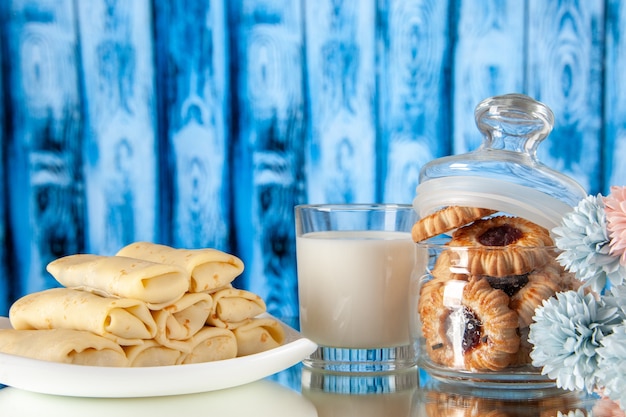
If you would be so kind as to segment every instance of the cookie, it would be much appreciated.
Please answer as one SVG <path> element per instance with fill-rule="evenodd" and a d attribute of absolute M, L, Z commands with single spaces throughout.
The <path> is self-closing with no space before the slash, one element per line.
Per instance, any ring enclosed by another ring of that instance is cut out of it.
<path fill-rule="evenodd" d="M 422 218 L 415 223 L 412 228 L 412 237 L 415 242 L 420 242 L 435 236 L 439 235 L 468 224 L 476 220 L 492 214 L 497 210 L 470 207 L 456 206 L 449 206 Z"/>
<path fill-rule="evenodd" d="M 468 276 L 468 272 L 466 266 L 464 265 L 466 257 L 464 254 L 464 249 L 457 250 L 454 248 L 447 247 L 439 253 L 433 268 L 430 272 L 433 277 L 437 279 L 447 280 L 448 279 L 460 279 L 467 280 Z"/>
<path fill-rule="evenodd" d="M 471 278 L 464 289 L 463 306 L 473 314 L 479 326 L 475 336 L 471 337 L 464 347 L 464 359 L 465 369 L 473 371 L 483 371 L 487 370 L 496 371 L 506 368 L 510 364 L 520 345 L 520 337 L 518 333 L 518 315 L 508 307 L 509 298 L 503 291 L 494 289 L 489 285 L 488 280 Z"/>
<path fill-rule="evenodd" d="M 455 280 L 434 280 L 424 284 L 418 306 L 421 319 L 426 351 L 433 362 L 447 367 L 475 371 L 500 370 L 507 367 L 521 345 L 518 333 L 518 315 L 508 307 L 509 298 L 503 291 L 493 289 L 486 279 L 473 277 L 469 281 Z"/>
<path fill-rule="evenodd" d="M 524 327 L 519 329 L 520 339 L 520 346 L 517 353 L 513 356 L 509 367 L 519 367 L 529 365 L 532 363 L 532 358 L 529 356 L 534 346 L 534 345 L 528 341 L 529 333 L 529 327 Z"/>
<path fill-rule="evenodd" d="M 477 220 L 471 224 L 458 229 L 453 234 L 448 246 L 466 248 L 464 264 L 469 274 L 495 276 L 518 275 L 525 274 L 543 265 L 553 257 L 550 249 L 554 243 L 547 229 L 519 217 L 497 216 L 489 218 Z"/>
<path fill-rule="evenodd" d="M 450 310 L 444 305 L 443 296 L 444 282 L 440 280 L 433 280 L 425 283 L 421 288 L 418 306 L 418 311 L 422 324 L 421 329 L 425 344 L 424 349 L 433 362 L 440 365 L 452 366 L 454 361 L 454 352 L 446 334 L 446 320 Z"/>
<path fill-rule="evenodd" d="M 527 283 L 514 294 L 511 295 L 509 307 L 518 313 L 520 329 L 528 326 L 532 323 L 536 308 L 540 306 L 543 301 L 553 296 L 562 289 L 559 283 L 561 273 L 560 269 L 555 267 L 551 262 L 527 275 Z"/>

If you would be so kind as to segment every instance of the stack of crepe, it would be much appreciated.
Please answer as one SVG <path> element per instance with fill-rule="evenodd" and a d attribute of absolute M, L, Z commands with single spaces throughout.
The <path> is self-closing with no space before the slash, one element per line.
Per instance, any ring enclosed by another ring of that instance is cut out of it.
<path fill-rule="evenodd" d="M 231 282 L 243 272 L 244 265 L 239 258 L 215 249 L 181 249 L 145 242 L 137 242 L 124 247 L 114 256 L 79 254 L 62 257 L 48 264 L 47 269 L 62 287 L 29 294 L 16 301 L 10 308 L 9 317 L 13 329 L 0 330 L 0 352 L 59 362 L 104 366 L 160 366 L 215 361 L 253 354 L 277 347 L 284 342 L 284 330 L 279 322 L 268 316 L 259 316 L 267 310 L 263 299 L 250 291 L 234 288 Z"/>

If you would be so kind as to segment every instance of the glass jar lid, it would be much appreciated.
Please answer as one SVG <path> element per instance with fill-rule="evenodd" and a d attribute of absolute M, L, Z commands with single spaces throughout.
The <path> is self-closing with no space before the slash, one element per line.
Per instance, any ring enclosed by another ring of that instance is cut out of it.
<path fill-rule="evenodd" d="M 480 147 L 467 153 L 435 159 L 423 166 L 413 205 L 418 214 L 423 217 L 443 207 L 452 205 L 488 208 L 524 218 L 548 229 L 558 226 L 564 214 L 570 211 L 587 193 L 581 185 L 571 178 L 541 163 L 536 154 L 538 145 L 550 134 L 554 124 L 554 115 L 546 105 L 522 94 L 508 94 L 488 98 L 479 103 L 475 110 L 476 124 L 484 137 Z"/>

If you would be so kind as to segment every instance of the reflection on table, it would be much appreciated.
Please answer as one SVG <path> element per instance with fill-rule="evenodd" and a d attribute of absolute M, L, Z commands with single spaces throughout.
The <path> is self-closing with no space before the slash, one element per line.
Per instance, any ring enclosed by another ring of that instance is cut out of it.
<path fill-rule="evenodd" d="M 114 416 L 118 417 L 150 415 L 154 417 L 178 415 L 187 417 L 204 416 L 237 417 L 241 416 L 344 417 L 401 417 L 478 416 L 501 417 L 528 417 L 532 416 L 551 417 L 624 417 L 622 412 L 614 403 L 582 394 L 555 389 L 538 391 L 522 390 L 489 390 L 449 384 L 434 380 L 416 369 L 385 375 L 359 375 L 349 376 L 312 371 L 297 365 L 265 379 L 241 386 L 212 392 L 167 397 L 110 399 L 102 398 L 74 398 L 32 393 L 8 387 L 0 390 L 0 416 L 22 417 L 27 416 Z"/>
<path fill-rule="evenodd" d="M 313 403 L 320 417 L 369 417 L 396 416 L 403 417 L 412 415 L 412 405 L 418 386 L 418 374 L 415 369 L 392 374 L 348 376 L 324 373 L 302 369 L 301 389 L 302 395 Z"/>
<path fill-rule="evenodd" d="M 98 398 L 66 397 L 34 393 L 11 388 L 0 389 L 0 416 L 21 417 L 61 416 L 66 417 L 105 417 L 140 417 L 144 416 L 157 417 L 183 417 L 208 416 L 231 417 L 251 416 L 260 417 L 315 417 L 317 413 L 313 405 L 299 393 L 274 381 L 262 380 L 237 387 L 204 393 L 172 396 L 137 398 Z"/>
<path fill-rule="evenodd" d="M 565 391 L 557 388 L 533 390 L 523 388 L 513 389 L 478 389 L 469 385 L 450 384 L 432 379 L 426 373 L 415 370 L 390 375 L 356 376 L 352 377 L 315 372 L 306 369 L 302 370 L 301 394 L 314 404 L 320 417 L 351 416 L 362 417 L 405 416 L 416 417 L 465 416 L 514 417 L 529 417 L 533 416 L 552 417 L 562 416 L 573 417 L 624 417 L 621 409 L 614 403 L 578 392 Z"/>
<path fill-rule="evenodd" d="M 523 388 L 497 389 L 475 388 L 471 386 L 447 383 L 434 380 L 422 373 L 420 380 L 420 387 L 414 403 L 414 416 L 482 416 L 499 417 L 564 416 L 579 417 L 588 416 L 596 400 L 582 393 L 566 391 L 557 388 L 536 390 Z"/>

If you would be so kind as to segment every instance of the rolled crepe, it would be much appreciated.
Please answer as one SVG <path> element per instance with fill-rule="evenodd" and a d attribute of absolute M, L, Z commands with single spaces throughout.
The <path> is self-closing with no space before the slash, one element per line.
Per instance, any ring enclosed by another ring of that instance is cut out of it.
<path fill-rule="evenodd" d="M 117 253 L 118 256 L 127 256 L 170 265 L 174 265 L 184 268 L 191 275 L 190 292 L 212 291 L 227 285 L 243 272 L 244 266 L 242 261 L 235 256 L 216 249 L 178 249 L 163 245 L 146 242 L 137 242 L 126 246 Z"/>
<path fill-rule="evenodd" d="M 127 360 L 122 348 L 113 341 L 86 331 L 64 329 L 32 330 L 1 329 L 0 334 L 0 352 L 41 360 L 80 365 L 121 367 L 127 365 Z"/>
<path fill-rule="evenodd" d="M 150 339 L 156 336 L 157 326 L 154 319 L 145 303 L 139 300 L 122 298 L 108 298 L 91 293 L 68 288 L 54 288 L 38 292 L 32 293 L 21 298 L 12 304 L 9 312 L 9 316 L 12 327 L 19 330 L 48 329 L 58 328 L 88 331 L 107 338 L 121 345 L 129 345 L 140 344 L 142 339 Z"/>
<path fill-rule="evenodd" d="M 227 359 L 231 359 L 237 357 L 237 342 L 233 332 L 227 329 L 205 326 L 188 341 L 189 348 L 187 353 L 182 357 L 180 363 L 185 364 L 208 362 Z"/>
<path fill-rule="evenodd" d="M 247 323 L 243 324 L 232 330 L 235 335 L 237 342 L 237 348 L 238 356 L 244 356 L 269 350 L 277 347 L 283 344 L 285 337 L 284 329 L 278 321 L 272 318 L 260 318 L 250 319 Z"/>
<path fill-rule="evenodd" d="M 178 364 L 181 360 L 183 354 L 178 350 L 169 348 L 161 345 L 154 340 L 145 340 L 142 344 L 138 345 L 123 347 L 128 361 L 128 366 L 135 367 L 166 366 Z"/>
<path fill-rule="evenodd" d="M 247 320 L 257 316 L 266 311 L 266 305 L 261 297 L 249 291 L 233 288 L 232 287 L 217 291 L 211 294 L 213 298 L 213 307 L 207 320 L 207 324 L 219 327 L 232 329 L 242 324 Z"/>
<path fill-rule="evenodd" d="M 186 346 L 175 341 L 188 339 L 204 327 L 213 303 L 212 297 L 206 293 L 186 293 L 182 298 L 160 310 L 153 311 L 152 314 L 155 320 L 157 328 L 155 340 L 164 346 L 183 350 Z"/>
<path fill-rule="evenodd" d="M 67 256 L 54 260 L 47 265 L 47 269 L 57 281 L 66 287 L 72 287 L 111 297 L 133 298 L 147 302 L 150 308 L 157 309 L 163 305 L 171 303 L 182 297 L 189 287 L 189 274 L 183 269 L 174 265 L 168 265 L 137 259 L 119 256 L 106 256 L 87 254 L 76 254 Z"/>

